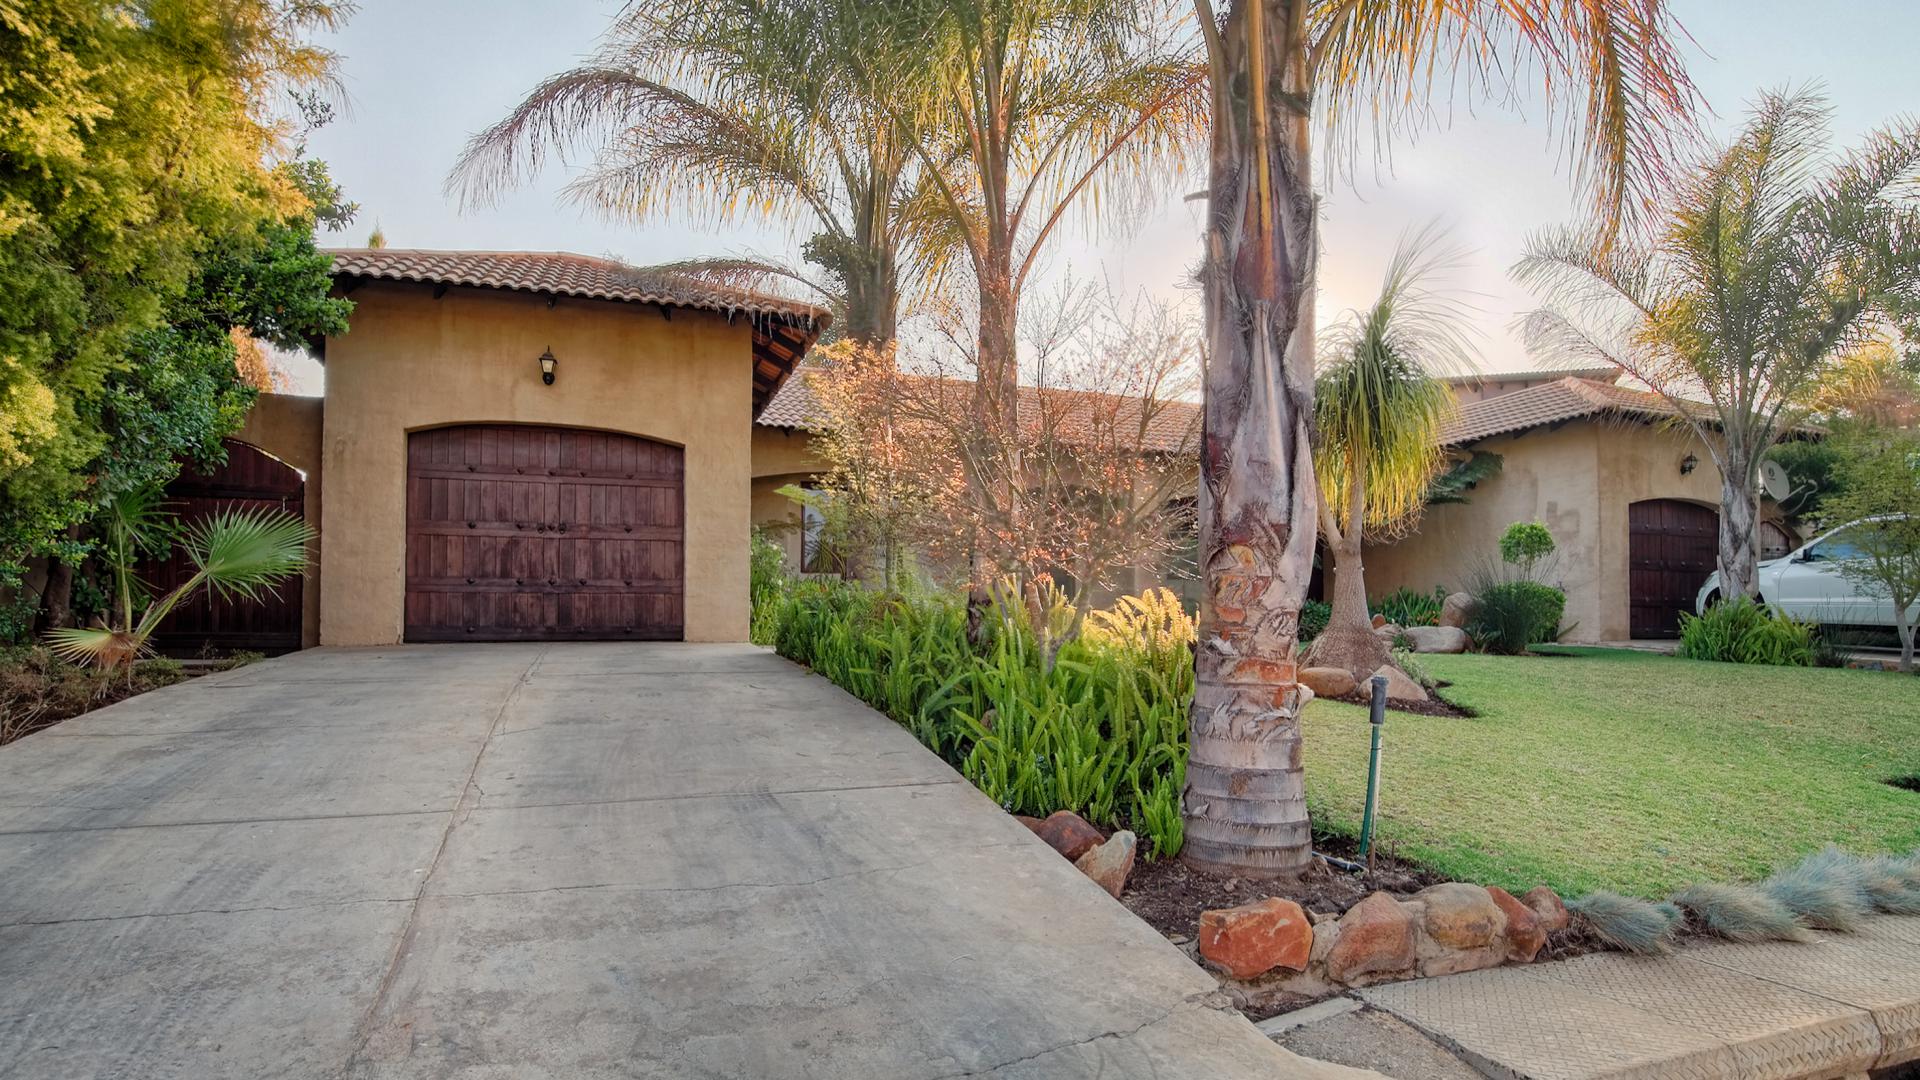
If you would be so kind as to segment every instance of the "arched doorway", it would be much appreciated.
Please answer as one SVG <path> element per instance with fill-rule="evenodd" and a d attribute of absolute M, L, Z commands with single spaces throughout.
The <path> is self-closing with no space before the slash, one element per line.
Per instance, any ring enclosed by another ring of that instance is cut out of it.
<path fill-rule="evenodd" d="M 1633 502 L 1629 507 L 1630 634 L 1634 638 L 1677 638 L 1680 612 L 1692 610 L 1700 587 L 1714 570 L 1717 558 L 1718 515 L 1713 509 L 1669 498 Z"/>
<path fill-rule="evenodd" d="M 170 656 L 196 656 L 244 651 L 279 654 L 302 647 L 303 580 L 296 576 L 254 600 L 222 597 L 205 588 L 174 609 L 156 630 L 156 647 Z M 225 464 L 209 472 L 185 471 L 165 489 L 168 503 L 184 525 L 203 519 L 220 510 L 278 509 L 303 517 L 305 481 L 301 473 L 249 444 L 227 439 Z M 147 574 L 146 581 L 157 596 L 185 582 L 196 570 L 186 555 L 176 547 L 167 560 Z"/>
<path fill-rule="evenodd" d="M 676 446 L 608 431 L 497 424 L 449 427 L 413 432 L 408 441 L 404 635 L 406 641 L 678 640 L 684 636 L 684 573 L 683 450 Z"/>

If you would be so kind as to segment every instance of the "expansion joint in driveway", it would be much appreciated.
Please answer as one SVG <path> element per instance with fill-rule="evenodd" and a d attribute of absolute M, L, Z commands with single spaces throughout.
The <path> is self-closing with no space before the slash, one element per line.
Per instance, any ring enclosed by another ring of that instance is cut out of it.
<path fill-rule="evenodd" d="M 411 906 L 392 955 L 359 1026 L 354 1043 L 355 1049 L 345 1071 L 350 1074 L 372 1036 L 378 1018 L 415 938 L 420 903 L 440 866 L 455 828 L 471 815 L 480 790 L 476 782 L 481 765 L 514 701 L 551 648 L 541 651 L 519 675 L 504 695 L 486 734 L 472 760 L 462 790 L 411 901 Z"/>

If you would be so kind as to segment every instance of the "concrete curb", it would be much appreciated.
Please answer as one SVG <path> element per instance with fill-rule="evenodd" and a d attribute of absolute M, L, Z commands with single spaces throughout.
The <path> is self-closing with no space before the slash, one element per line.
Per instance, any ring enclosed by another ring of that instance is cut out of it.
<path fill-rule="evenodd" d="M 1872 920 L 1857 934 L 1823 934 L 1812 944 L 1706 945 L 1659 958 L 1596 954 L 1564 962 L 1507 968 L 1367 988 L 1353 996 L 1417 1027 L 1489 1076 L 1534 1080 L 1635 1080 L 1661 1078 L 1696 1080 L 1830 1080 L 1920 1060 L 1920 918 L 1888 916 Z"/>

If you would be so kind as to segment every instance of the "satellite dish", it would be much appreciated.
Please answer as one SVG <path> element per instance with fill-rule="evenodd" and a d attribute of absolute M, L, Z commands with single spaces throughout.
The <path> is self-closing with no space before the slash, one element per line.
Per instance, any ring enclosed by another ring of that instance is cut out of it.
<path fill-rule="evenodd" d="M 1791 492 L 1791 482 L 1785 469 L 1777 461 L 1767 460 L 1761 463 L 1759 471 L 1760 487 L 1765 494 L 1776 502 L 1784 501 Z"/>

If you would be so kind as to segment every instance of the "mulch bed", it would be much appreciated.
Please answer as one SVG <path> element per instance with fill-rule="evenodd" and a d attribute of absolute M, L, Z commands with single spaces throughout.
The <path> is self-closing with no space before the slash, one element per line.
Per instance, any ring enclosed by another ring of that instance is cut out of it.
<path fill-rule="evenodd" d="M 1239 905 L 1275 896 L 1293 900 L 1312 912 L 1341 913 L 1370 893 L 1380 889 L 1404 895 L 1451 879 L 1377 849 L 1372 874 L 1347 873 L 1318 860 L 1298 882 L 1213 877 L 1195 872 L 1176 859 L 1136 863 L 1120 901 L 1162 934 L 1181 943 L 1195 934 L 1202 911 Z M 1355 856 L 1353 841 L 1329 837 L 1316 840 L 1315 850 L 1343 859 Z"/>

